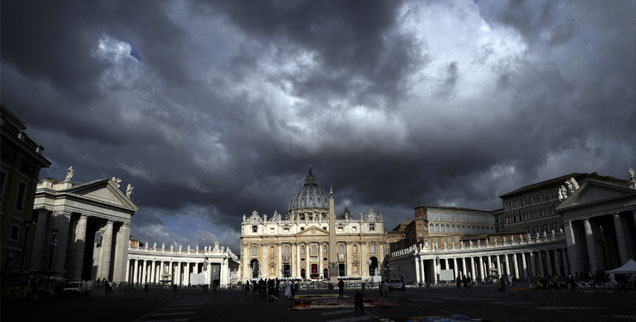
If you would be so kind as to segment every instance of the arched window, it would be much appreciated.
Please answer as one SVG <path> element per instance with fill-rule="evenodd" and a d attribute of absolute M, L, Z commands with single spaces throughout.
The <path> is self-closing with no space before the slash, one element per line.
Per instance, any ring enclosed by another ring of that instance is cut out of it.
<path fill-rule="evenodd" d="M 440 232 L 440 229 L 439 224 L 436 224 L 435 227 L 435 232 Z"/>
<path fill-rule="evenodd" d="M 289 255 L 289 247 L 287 244 L 284 248 L 284 253 L 285 255 Z"/>
<path fill-rule="evenodd" d="M 340 244 L 339 247 L 339 252 L 340 254 L 344 254 L 344 245 Z"/>
<path fill-rule="evenodd" d="M 304 255 L 305 253 L 305 247 L 303 246 L 301 246 L 301 255 Z"/>
<path fill-rule="evenodd" d="M 451 228 L 451 232 L 456 232 L 456 230 L 455 225 L 452 225 Z"/>
<path fill-rule="evenodd" d="M 328 253 L 328 249 L 327 246 L 323 246 L 323 254 L 327 254 Z"/>
<path fill-rule="evenodd" d="M 370 252 L 371 254 L 375 254 L 376 252 L 376 245 L 373 243 L 371 243 L 370 246 Z"/>
<path fill-rule="evenodd" d="M 316 245 L 312 245 L 312 255 L 317 255 L 318 249 L 317 251 L 317 247 Z"/>
<path fill-rule="evenodd" d="M 358 250 L 357 245 L 353 245 L 353 253 L 356 254 L 357 254 Z"/>
<path fill-rule="evenodd" d="M 434 226 L 431 222 L 431 224 L 429 224 L 429 231 L 432 232 L 434 231 Z"/>
<path fill-rule="evenodd" d="M 253 246 L 255 247 L 252 247 L 252 256 L 256 256 L 258 254 L 258 250 L 257 247 Z"/>

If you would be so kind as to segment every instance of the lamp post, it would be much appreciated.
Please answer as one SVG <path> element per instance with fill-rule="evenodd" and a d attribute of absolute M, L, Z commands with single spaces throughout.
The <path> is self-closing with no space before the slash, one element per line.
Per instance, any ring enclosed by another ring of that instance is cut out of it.
<path fill-rule="evenodd" d="M 57 229 L 53 229 L 52 232 L 51 245 L 50 252 L 49 265 L 47 281 L 47 288 L 49 288 L 51 275 L 52 267 L 52 262 L 54 254 L 54 248 L 57 244 L 56 236 L 58 231 Z"/>

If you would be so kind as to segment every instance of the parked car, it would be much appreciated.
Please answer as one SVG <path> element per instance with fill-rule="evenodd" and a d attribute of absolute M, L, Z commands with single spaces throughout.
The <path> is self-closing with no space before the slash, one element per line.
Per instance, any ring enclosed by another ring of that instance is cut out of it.
<path fill-rule="evenodd" d="M 400 290 L 404 291 L 405 289 L 405 284 L 400 280 L 395 279 L 389 281 L 389 290 L 393 291 L 394 290 Z"/>
<path fill-rule="evenodd" d="M 70 282 L 64 287 L 62 291 L 64 294 L 71 295 L 88 295 L 90 291 L 88 287 L 87 286 L 86 282 L 76 281 L 72 282 Z"/>

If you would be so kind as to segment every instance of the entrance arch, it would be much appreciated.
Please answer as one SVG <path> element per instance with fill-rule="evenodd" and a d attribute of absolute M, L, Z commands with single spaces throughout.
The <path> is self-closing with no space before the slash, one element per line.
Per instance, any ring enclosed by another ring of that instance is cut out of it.
<path fill-rule="evenodd" d="M 258 278 L 259 276 L 259 263 L 257 259 L 254 259 L 250 261 L 250 266 L 252 270 L 252 278 Z"/>
<path fill-rule="evenodd" d="M 371 276 L 375 276 L 378 266 L 378 261 L 376 257 L 370 257 L 369 262 L 369 275 Z"/>

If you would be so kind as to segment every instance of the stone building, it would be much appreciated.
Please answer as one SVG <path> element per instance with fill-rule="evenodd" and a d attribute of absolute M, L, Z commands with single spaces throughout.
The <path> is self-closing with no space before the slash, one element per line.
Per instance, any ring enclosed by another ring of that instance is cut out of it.
<path fill-rule="evenodd" d="M 561 275 L 592 272 L 601 272 L 621 266 L 631 258 L 636 258 L 636 181 L 633 170 L 629 169 L 630 181 L 590 174 L 571 174 L 523 187 L 501 197 L 505 208 L 493 211 L 483 225 L 475 225 L 475 229 L 466 233 L 463 223 L 457 224 L 456 218 L 447 223 L 453 217 L 443 211 L 432 218 L 431 214 L 448 207 L 438 207 L 434 212 L 427 208 L 428 231 L 426 237 L 398 250 L 392 250 L 386 261 L 385 269 L 387 274 L 398 274 L 409 283 L 436 283 L 451 272 L 450 279 L 462 274 L 479 281 L 508 274 L 520 279 L 532 279 L 537 272 L 542 276 L 556 274 Z M 423 217 L 424 210 L 416 208 L 416 216 Z M 436 223 L 429 222 L 434 218 L 439 222 L 439 230 Z M 497 226 L 502 232 L 493 232 Z M 462 235 L 460 242 L 456 241 L 458 235 Z M 488 217 L 488 212 L 481 212 L 483 216 Z"/>
<path fill-rule="evenodd" d="M 593 179 L 588 179 L 580 188 L 575 191 L 556 207 L 556 211 L 562 216 L 564 222 L 569 259 L 574 272 L 593 272 L 609 270 L 623 265 L 630 259 L 636 259 L 636 181 L 633 170 L 630 169 L 630 182 L 623 184 L 612 183 Z"/>
<path fill-rule="evenodd" d="M 541 233 L 553 230 L 557 231 L 563 228 L 563 222 L 562 218 L 555 210 L 556 206 L 560 203 L 559 196 L 559 189 L 568 180 L 573 178 L 578 185 L 582 185 L 589 179 L 618 184 L 626 184 L 628 181 L 606 176 L 601 176 L 595 173 L 571 173 L 563 176 L 528 185 L 507 193 L 500 196 L 503 206 L 503 211 L 497 213 L 499 221 L 502 222 L 503 232 L 518 232 Z"/>
<path fill-rule="evenodd" d="M 33 201 L 40 170 L 49 166 L 51 162 L 42 155 L 43 148 L 27 136 L 24 123 L 1 104 L 1 136 L 0 145 L 1 149 L 0 188 L 0 216 L 1 220 L 0 243 L 0 259 L 2 271 L 9 270 L 28 270 L 34 234 Z"/>
<path fill-rule="evenodd" d="M 387 242 L 391 241 L 391 251 L 405 248 L 409 246 L 425 240 L 432 242 L 446 243 L 450 245 L 454 243 L 458 243 L 462 240 L 468 237 L 473 240 L 475 236 L 491 234 L 495 232 L 495 219 L 491 212 L 481 210 L 466 208 L 442 206 L 418 206 L 414 208 L 414 220 L 406 221 L 397 226 L 391 231 L 387 233 Z M 395 242 L 399 232 L 402 232 L 403 239 Z"/>
<path fill-rule="evenodd" d="M 359 218 L 352 218 L 346 210 L 342 216 L 336 217 L 333 196 L 327 193 L 317 185 L 316 180 L 310 169 L 302 188 L 295 193 L 289 203 L 288 212 L 283 215 L 275 211 L 271 217 L 260 215 L 255 211 L 248 218 L 244 215 L 241 227 L 241 280 L 257 278 L 292 278 L 310 280 L 328 279 L 333 282 L 336 278 L 368 279 L 379 274 L 379 268 L 388 249 L 384 237 L 383 215 L 370 209 L 366 214 L 362 213 Z"/>
<path fill-rule="evenodd" d="M 128 185 L 126 193 L 121 191 L 119 178 L 101 179 L 85 183 L 72 182 L 73 170 L 70 166 L 63 181 L 52 179 L 44 179 L 38 183 L 33 207 L 37 222 L 31 264 L 31 270 L 43 272 L 51 271 L 53 276 L 76 280 L 86 280 L 105 279 L 117 282 L 124 281 L 126 277 L 127 254 L 130 235 L 130 225 L 132 216 L 138 211 L 138 207 L 131 201 L 132 185 Z"/>
<path fill-rule="evenodd" d="M 151 247 L 148 243 L 142 244 L 132 238 L 128 250 L 126 282 L 137 284 L 166 284 L 182 286 L 188 286 L 194 284 L 191 280 L 191 274 L 204 274 L 205 278 L 203 284 L 208 285 L 216 284 L 222 287 L 227 287 L 238 281 L 239 258 L 228 248 L 224 248 L 217 241 L 213 246 L 206 246 L 202 249 L 188 246 L 184 249 L 180 245 L 177 249 L 172 244 L 169 248 L 162 244 L 159 248 L 155 242 Z"/>

